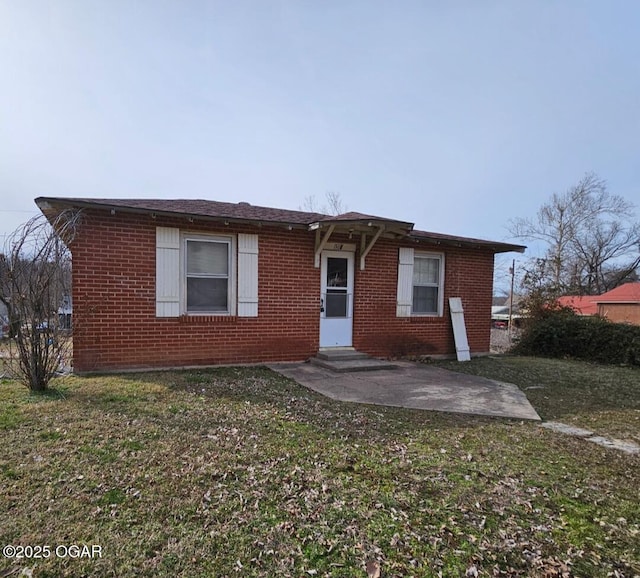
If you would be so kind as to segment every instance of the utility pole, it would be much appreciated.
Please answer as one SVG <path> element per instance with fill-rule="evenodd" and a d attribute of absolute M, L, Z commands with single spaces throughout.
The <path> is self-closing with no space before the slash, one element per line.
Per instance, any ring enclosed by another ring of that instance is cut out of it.
<path fill-rule="evenodd" d="M 515 259 L 513 259 L 511 268 L 509 270 L 511 277 L 511 282 L 509 302 L 509 311 L 508 328 L 508 332 L 509 340 L 511 340 L 512 332 L 512 327 L 513 305 L 514 288 L 515 270 Z"/>

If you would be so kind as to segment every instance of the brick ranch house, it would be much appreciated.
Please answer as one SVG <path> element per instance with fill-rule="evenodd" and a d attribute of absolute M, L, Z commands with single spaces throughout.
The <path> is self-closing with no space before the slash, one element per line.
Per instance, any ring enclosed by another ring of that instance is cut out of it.
<path fill-rule="evenodd" d="M 262 362 L 306 360 L 323 348 L 350 347 L 380 358 L 410 354 L 449 355 L 456 353 L 447 298 L 462 298 L 469 346 L 473 355 L 489 352 L 494 253 L 525 250 L 522 246 L 413 230 L 412 223 L 351 212 L 337 216 L 204 200 L 144 200 L 56 198 L 40 197 L 35 203 L 50 220 L 68 209 L 82 210 L 80 225 L 70 247 L 73 260 L 74 368 L 76 372 Z"/>

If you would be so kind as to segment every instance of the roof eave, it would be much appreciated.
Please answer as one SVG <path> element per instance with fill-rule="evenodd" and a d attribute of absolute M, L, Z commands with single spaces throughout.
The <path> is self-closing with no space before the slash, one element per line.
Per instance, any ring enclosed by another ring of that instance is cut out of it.
<path fill-rule="evenodd" d="M 382 231 L 381 236 L 387 238 L 403 238 L 410 234 L 413 227 L 413 223 L 373 218 L 354 219 L 350 220 L 334 219 L 329 219 L 331 218 L 313 222 L 308 225 L 308 230 L 313 231 L 320 231 L 332 227 L 336 232 L 345 233 L 357 233 L 374 234 L 378 231 Z"/>
<path fill-rule="evenodd" d="M 125 206 L 114 203 L 95 203 L 85 199 L 46 197 L 37 197 L 34 202 L 49 220 L 63 209 L 74 208 L 91 209 L 132 214 L 149 215 L 153 218 L 161 217 L 181 219 L 189 222 L 200 221 L 257 226 L 259 227 L 264 225 L 302 230 L 320 230 L 332 226 L 338 232 L 350 232 L 367 233 L 382 229 L 382 236 L 388 238 L 408 238 L 416 242 L 434 246 L 462 247 L 489 250 L 495 253 L 517 252 L 524 253 L 526 246 L 445 236 L 433 236 L 412 234 L 414 223 L 388 219 L 372 218 L 352 219 L 346 220 L 329 218 L 307 223 L 292 222 L 287 220 L 256 219 L 219 215 L 206 215 L 179 211 L 159 210 L 149 208 Z"/>
<path fill-rule="evenodd" d="M 117 204 L 97 203 L 81 200 L 40 197 L 34 200 L 42 212 L 46 215 L 56 206 L 103 210 L 124 213 L 149 215 L 153 218 L 161 217 L 185 219 L 191 222 L 197 221 L 220 222 L 227 224 L 238 224 L 258 226 L 266 225 L 281 226 L 291 229 L 306 230 L 309 226 L 305 223 L 296 223 L 286 220 L 280 221 L 242 218 L 229 216 L 204 215 L 200 213 L 194 213 L 122 206 Z"/>
<path fill-rule="evenodd" d="M 410 235 L 411 239 L 416 242 L 436 246 L 442 246 L 491 250 L 494 254 L 511 252 L 524 253 L 527 247 L 525 246 L 487 241 L 486 242 L 472 239 L 467 240 L 463 239 L 440 237 L 434 237 Z"/>

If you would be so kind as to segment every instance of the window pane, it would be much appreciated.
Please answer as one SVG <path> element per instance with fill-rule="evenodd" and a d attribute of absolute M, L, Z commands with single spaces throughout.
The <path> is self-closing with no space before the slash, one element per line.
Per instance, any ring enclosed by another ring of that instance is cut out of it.
<path fill-rule="evenodd" d="M 348 259 L 344 258 L 333 258 L 329 257 L 327 260 L 327 287 L 347 287 L 347 269 Z"/>
<path fill-rule="evenodd" d="M 433 258 L 422 258 L 416 257 L 414 260 L 413 285 L 427 285 L 432 284 L 436 285 L 439 284 L 439 259 Z"/>
<path fill-rule="evenodd" d="M 428 287 L 414 286 L 413 291 L 413 313 L 438 313 L 438 287 Z"/>
<path fill-rule="evenodd" d="M 338 292 L 334 293 L 326 293 L 325 316 L 328 318 L 346 318 L 348 311 L 348 294 L 345 292 Z"/>
<path fill-rule="evenodd" d="M 224 278 L 187 278 L 187 312 L 228 312 L 228 281 Z"/>
<path fill-rule="evenodd" d="M 228 244 L 221 242 L 195 241 L 187 241 L 187 274 L 194 274 L 223 275 L 228 275 Z"/>

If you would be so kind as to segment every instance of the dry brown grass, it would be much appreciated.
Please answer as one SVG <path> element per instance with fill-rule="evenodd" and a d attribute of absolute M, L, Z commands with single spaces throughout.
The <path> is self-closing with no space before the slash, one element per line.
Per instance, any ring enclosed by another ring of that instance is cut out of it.
<path fill-rule="evenodd" d="M 83 378 L 69 376 L 57 382 L 57 392 L 35 397 L 13 381 L 0 383 L 0 484 L 0 545 L 99 544 L 102 558 L 1 559 L 0 568 L 8 572 L 31 568 L 34 577 L 83 576 L 364 576 L 378 562 L 384 576 L 516 576 L 633 576 L 640 573 L 638 553 L 640 459 L 555 433 L 531 423 L 340 403 L 325 399 L 263 368 L 243 368 Z"/>

